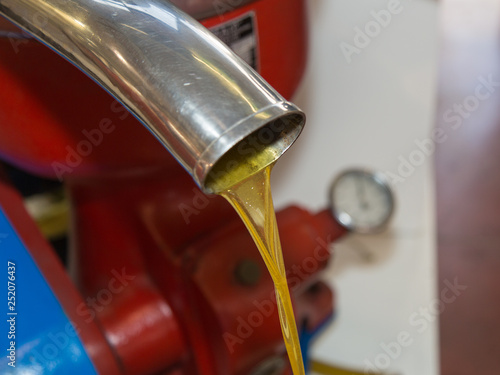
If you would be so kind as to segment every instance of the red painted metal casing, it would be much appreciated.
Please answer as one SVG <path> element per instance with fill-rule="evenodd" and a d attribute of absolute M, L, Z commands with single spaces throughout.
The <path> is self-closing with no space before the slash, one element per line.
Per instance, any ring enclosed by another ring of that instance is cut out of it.
<path fill-rule="evenodd" d="M 168 173 L 162 170 L 131 176 L 110 177 L 105 179 L 73 179 L 69 184 L 74 210 L 74 233 L 77 240 L 73 248 L 77 283 L 86 297 L 95 297 L 113 279 L 109 269 L 124 270 L 131 281 L 125 293 L 117 294 L 103 309 L 93 309 L 128 374 L 152 374 L 174 368 L 185 374 L 248 374 L 267 358 L 285 354 L 273 290 L 272 281 L 259 254 L 246 229 L 228 203 L 219 197 L 208 197 L 202 194 L 187 175 L 179 169 Z M 298 207 L 290 207 L 277 214 L 292 298 L 300 303 L 295 305 L 297 322 L 312 331 L 332 314 L 333 296 L 330 290 L 318 281 L 319 274 L 330 258 L 328 245 L 346 232 L 326 211 L 314 216 Z M 252 283 L 241 282 L 237 276 L 238 266 L 248 261 L 257 266 L 260 276 Z"/>
<path fill-rule="evenodd" d="M 21 197 L 0 178 L 0 205 L 15 228 L 70 319 L 79 330 L 79 335 L 99 373 L 108 375 L 121 374 L 166 374 L 173 375 L 218 374 L 247 374 L 269 357 L 285 356 L 274 298 L 272 281 L 248 233 L 230 206 L 219 197 L 205 197 L 179 167 L 176 173 L 167 176 L 162 171 L 136 176 L 73 180 L 69 187 L 74 204 L 73 217 L 74 232 L 73 277 L 80 289 L 80 294 L 66 274 L 60 262 L 25 210 Z M 331 315 L 333 308 L 333 294 L 317 277 L 330 258 L 329 243 L 346 233 L 326 211 L 313 215 L 297 207 L 290 207 L 277 214 L 289 284 L 298 324 L 311 332 Z M 242 261 L 257 264 L 261 274 L 252 285 L 240 282 L 235 271 Z M 282 374 L 290 373 L 287 367 Z"/>

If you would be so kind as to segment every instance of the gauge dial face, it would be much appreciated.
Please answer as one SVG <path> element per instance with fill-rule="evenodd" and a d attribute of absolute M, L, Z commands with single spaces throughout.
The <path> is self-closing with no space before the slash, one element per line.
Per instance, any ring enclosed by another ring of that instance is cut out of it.
<path fill-rule="evenodd" d="M 348 170 L 340 175 L 333 183 L 330 196 L 333 214 L 338 222 L 351 231 L 362 233 L 374 233 L 384 229 L 391 217 L 394 209 L 394 200 L 392 191 L 382 175 L 363 170 Z"/>

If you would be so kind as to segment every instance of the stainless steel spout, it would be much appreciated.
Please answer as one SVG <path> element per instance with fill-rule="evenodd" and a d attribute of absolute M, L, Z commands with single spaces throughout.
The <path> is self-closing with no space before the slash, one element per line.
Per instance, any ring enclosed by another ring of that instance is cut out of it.
<path fill-rule="evenodd" d="M 223 172 L 231 162 L 244 163 L 257 139 L 268 149 L 273 151 L 273 159 L 268 164 L 279 158 L 298 136 L 304 124 L 304 114 L 295 106 L 284 99 L 254 71 L 199 23 L 167 1 L 161 0 L 0 0 L 0 13 L 72 62 L 119 100 L 142 122 L 188 171 L 200 187 L 207 192 L 216 192 L 207 182 L 209 175 L 216 176 Z M 244 143 L 253 133 L 253 142 Z"/>

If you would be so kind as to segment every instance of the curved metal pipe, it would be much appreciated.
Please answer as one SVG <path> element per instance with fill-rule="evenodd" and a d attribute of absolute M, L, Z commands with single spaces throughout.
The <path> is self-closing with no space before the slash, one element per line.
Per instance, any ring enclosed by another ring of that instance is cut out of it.
<path fill-rule="evenodd" d="M 254 71 L 199 23 L 167 1 L 149 0 L 0 0 L 0 13 L 71 61 L 119 100 L 145 125 L 185 168 L 205 192 L 216 192 L 224 187 L 219 184 L 207 184 L 208 177 L 223 174 L 228 164 L 244 164 L 247 158 L 264 146 L 274 156 L 265 163 L 273 163 L 296 139 L 304 124 L 304 114 L 281 96 Z M 244 142 L 251 134 L 261 143 L 252 151 Z M 248 169 L 249 174 L 256 171 Z"/>

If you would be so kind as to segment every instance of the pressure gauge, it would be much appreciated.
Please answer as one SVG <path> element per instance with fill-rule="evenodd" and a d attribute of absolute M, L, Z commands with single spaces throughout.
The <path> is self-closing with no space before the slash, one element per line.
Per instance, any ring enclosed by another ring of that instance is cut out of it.
<path fill-rule="evenodd" d="M 351 231 L 359 233 L 375 233 L 384 229 L 387 225 L 394 211 L 394 197 L 391 189 L 386 180 L 381 174 L 359 169 L 350 169 L 340 174 L 333 183 L 331 188 L 330 195 L 332 212 L 336 220 L 343 226 Z"/>

